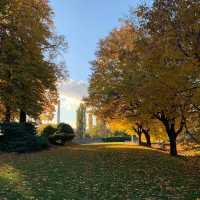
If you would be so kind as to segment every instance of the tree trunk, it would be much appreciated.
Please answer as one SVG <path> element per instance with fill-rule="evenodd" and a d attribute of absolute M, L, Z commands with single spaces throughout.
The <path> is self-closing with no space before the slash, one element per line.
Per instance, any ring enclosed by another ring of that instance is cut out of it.
<path fill-rule="evenodd" d="M 138 128 L 133 128 L 135 132 L 138 136 L 138 144 L 141 145 L 142 145 L 142 138 L 141 140 L 142 133 L 142 129 L 141 125 L 136 123 L 137 127 Z"/>
<path fill-rule="evenodd" d="M 20 123 L 26 123 L 26 111 L 25 113 L 22 109 L 20 112 Z"/>
<path fill-rule="evenodd" d="M 9 106 L 6 106 L 5 117 L 4 123 L 5 122 L 6 123 L 10 123 L 11 119 L 11 110 Z"/>
<path fill-rule="evenodd" d="M 150 136 L 149 131 L 146 131 L 145 129 L 144 133 L 146 140 L 146 145 L 149 147 L 151 147 L 151 140 Z"/>
<path fill-rule="evenodd" d="M 178 155 L 177 150 L 177 146 L 176 142 L 177 136 L 181 133 L 183 129 L 186 125 L 186 119 L 182 111 L 180 116 L 181 120 L 179 128 L 176 130 L 175 126 L 176 120 L 177 119 L 173 118 L 170 119 L 165 116 L 164 112 L 159 112 L 161 113 L 155 113 L 154 115 L 157 119 L 161 121 L 165 127 L 170 143 L 170 152 L 171 156 L 176 156 Z"/>
<path fill-rule="evenodd" d="M 142 133 L 138 133 L 138 139 L 139 145 L 142 145 L 142 140 L 141 139 Z"/>
<path fill-rule="evenodd" d="M 175 129 L 175 123 L 171 123 L 169 120 L 167 123 L 165 121 L 165 125 L 167 133 L 169 138 L 170 144 L 170 155 L 175 156 L 177 156 L 177 148 L 176 141 L 177 135 Z"/>
<path fill-rule="evenodd" d="M 174 132 L 172 131 L 171 133 L 167 133 L 172 135 L 170 137 L 169 135 L 170 145 L 170 155 L 175 156 L 177 156 L 177 150 L 176 137 Z"/>

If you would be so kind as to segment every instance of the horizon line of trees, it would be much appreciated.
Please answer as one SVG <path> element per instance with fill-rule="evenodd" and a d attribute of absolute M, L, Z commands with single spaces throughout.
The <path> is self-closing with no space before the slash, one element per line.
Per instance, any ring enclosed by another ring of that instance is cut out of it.
<path fill-rule="evenodd" d="M 140 139 L 140 134 L 145 134 L 149 146 L 151 145 L 148 123 L 153 119 L 159 121 L 165 128 L 170 144 L 170 153 L 173 157 L 177 155 L 177 138 L 184 130 L 188 131 L 188 123 L 192 123 L 191 116 L 193 116 L 193 120 L 199 120 L 200 102 L 200 25 L 199 21 L 200 17 L 200 1 L 194 0 L 154 0 L 152 6 L 141 5 L 125 19 L 120 27 L 115 29 L 105 38 L 100 40 L 96 54 L 96 59 L 91 62 L 92 68 L 89 87 L 89 95 L 85 100 L 87 104 L 93 108 L 93 112 L 108 121 L 114 119 L 125 119 L 133 123 L 133 128 L 138 134 Z"/>

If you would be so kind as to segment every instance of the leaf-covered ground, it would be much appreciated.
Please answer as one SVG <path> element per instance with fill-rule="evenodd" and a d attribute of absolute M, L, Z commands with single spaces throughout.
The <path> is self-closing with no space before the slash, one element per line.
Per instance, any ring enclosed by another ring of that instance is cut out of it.
<path fill-rule="evenodd" d="M 200 158 L 198 155 L 173 158 L 164 153 L 151 149 L 144 148 L 126 144 L 98 144 L 94 145 L 74 145 L 33 154 L 24 155 L 4 154 L 0 154 L 0 200 L 21 200 L 25 199 L 52 200 L 121 200 L 150 199 L 154 200 L 161 199 L 185 199 L 187 200 L 200 198 Z"/>

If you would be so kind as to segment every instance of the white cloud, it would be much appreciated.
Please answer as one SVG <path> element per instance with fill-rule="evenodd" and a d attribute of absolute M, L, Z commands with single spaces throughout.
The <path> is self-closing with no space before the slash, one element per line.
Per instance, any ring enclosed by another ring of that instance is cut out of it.
<path fill-rule="evenodd" d="M 87 94 L 88 92 L 87 93 L 88 84 L 83 81 L 77 81 L 70 79 L 71 80 L 64 81 L 59 84 L 59 89 L 61 96 L 65 96 L 77 99 L 82 100 L 83 97 L 88 95 Z"/>

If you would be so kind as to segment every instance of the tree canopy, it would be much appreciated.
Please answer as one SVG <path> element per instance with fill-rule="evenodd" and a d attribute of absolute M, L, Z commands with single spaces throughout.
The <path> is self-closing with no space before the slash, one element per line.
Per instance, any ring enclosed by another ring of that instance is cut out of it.
<path fill-rule="evenodd" d="M 152 7 L 140 6 L 121 27 L 112 31 L 105 39 L 100 41 L 96 56 L 96 60 L 92 62 L 92 72 L 89 89 L 89 96 L 86 103 L 94 107 L 94 112 L 109 118 L 127 118 L 140 124 L 145 120 L 158 119 L 165 127 L 171 146 L 171 155 L 177 155 L 176 144 L 176 138 L 182 131 L 186 125 L 186 120 L 191 113 L 198 110 L 199 106 L 200 88 L 199 75 L 200 59 L 200 28 L 199 23 L 200 9 L 200 5 L 199 1 L 180 1 L 176 0 L 170 1 L 163 1 L 155 0 Z M 138 20 L 135 24 L 133 15 L 137 15 Z"/>
<path fill-rule="evenodd" d="M 32 118 L 38 117 L 42 111 L 52 111 L 57 100 L 57 89 L 56 85 L 58 80 L 63 74 L 63 70 L 61 66 L 55 62 L 55 59 L 61 49 L 65 48 L 66 44 L 63 38 L 55 33 L 52 20 L 53 12 L 49 6 L 48 1 L 44 0 L 40 1 L 34 0 L 16 0 L 12 1 L 1 1 L 0 20 L 0 81 L 0 102 L 4 107 L 5 113 L 4 115 L 5 121 L 10 121 L 12 114 L 20 112 L 20 120 L 25 122 L 27 113 Z"/>

